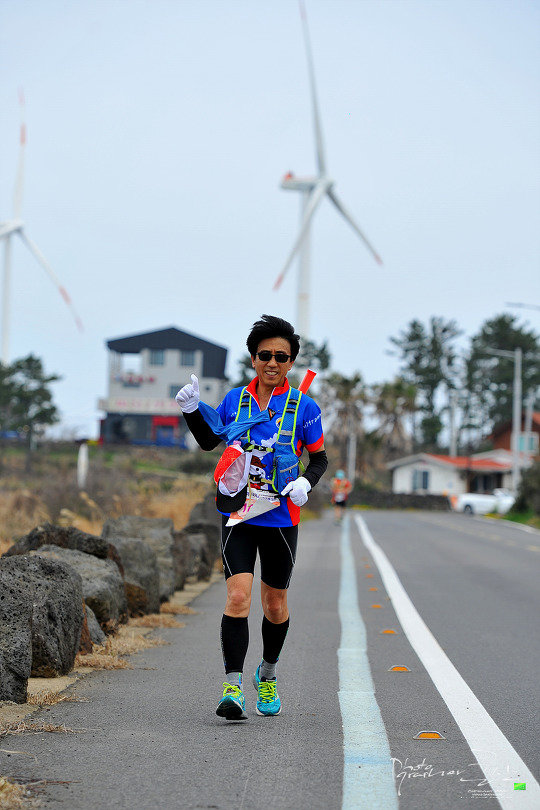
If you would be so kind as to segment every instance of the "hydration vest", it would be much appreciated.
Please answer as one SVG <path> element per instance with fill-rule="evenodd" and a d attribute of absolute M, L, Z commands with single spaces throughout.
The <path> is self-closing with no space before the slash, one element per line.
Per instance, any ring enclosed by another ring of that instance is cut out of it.
<path fill-rule="evenodd" d="M 289 387 L 283 415 L 277 419 L 278 432 L 276 441 L 273 447 L 269 448 L 258 446 L 251 442 L 250 431 L 240 438 L 244 450 L 265 449 L 269 452 L 273 452 L 272 486 L 275 492 L 280 494 L 286 485 L 298 477 L 301 464 L 295 449 L 294 437 L 295 435 L 298 410 L 302 394 L 299 390 Z M 251 396 L 245 386 L 241 393 L 238 410 L 234 422 L 251 417 Z"/>

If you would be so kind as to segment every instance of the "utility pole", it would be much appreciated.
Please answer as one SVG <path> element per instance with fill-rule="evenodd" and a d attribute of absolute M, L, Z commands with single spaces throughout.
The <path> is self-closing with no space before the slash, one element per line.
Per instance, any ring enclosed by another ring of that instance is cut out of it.
<path fill-rule="evenodd" d="M 521 308 L 535 310 L 540 310 L 540 306 L 538 305 L 531 304 L 519 302 L 511 303 L 513 302 L 507 302 L 506 305 L 507 306 L 515 308 Z"/>
<path fill-rule="evenodd" d="M 513 423 L 512 430 L 513 452 L 513 491 L 517 492 L 520 476 L 520 454 L 519 441 L 521 430 L 522 408 L 522 382 L 521 378 L 522 358 L 522 348 L 516 348 L 514 352 L 514 379 L 513 402 Z"/>
<path fill-rule="evenodd" d="M 456 392 L 453 388 L 449 393 L 450 417 L 449 429 L 450 433 L 449 448 L 449 452 L 451 457 L 457 456 L 457 434 L 455 424 L 456 398 Z"/>
<path fill-rule="evenodd" d="M 347 465 L 347 476 L 352 485 L 354 486 L 356 475 L 356 455 L 357 435 L 354 422 L 354 415 L 351 413 L 349 417 L 349 433 L 348 442 Z"/>

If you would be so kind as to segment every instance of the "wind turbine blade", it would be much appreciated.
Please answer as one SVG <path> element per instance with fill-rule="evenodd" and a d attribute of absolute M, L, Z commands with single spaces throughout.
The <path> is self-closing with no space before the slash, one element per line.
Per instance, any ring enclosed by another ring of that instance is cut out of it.
<path fill-rule="evenodd" d="M 321 124 L 316 89 L 314 68 L 307 20 L 307 16 L 303 0 L 299 0 L 300 11 L 303 27 L 308 63 L 308 68 L 312 101 L 314 124 L 316 146 L 317 162 L 320 176 L 326 174 L 326 165 L 324 153 Z"/>
<path fill-rule="evenodd" d="M 310 194 L 308 202 L 305 209 L 299 233 L 288 256 L 283 268 L 276 281 L 273 288 L 275 292 L 281 284 L 285 275 L 289 268 L 307 233 L 311 220 L 317 207 L 332 183 L 327 180 L 321 180 L 313 189 Z"/>
<path fill-rule="evenodd" d="M 18 163 L 15 187 L 14 190 L 14 218 L 19 219 L 21 214 L 24 174 L 24 161 L 26 141 L 25 106 L 25 102 L 23 90 L 19 88 L 19 100 L 21 116 Z"/>
<path fill-rule="evenodd" d="M 49 264 L 39 249 L 25 233 L 22 229 L 17 232 L 22 240 L 33 254 L 56 286 L 65 302 L 70 309 L 74 318 L 78 328 L 81 332 L 84 331 L 82 323 L 77 313 L 74 308 L 68 293 L 62 285 Z"/>
<path fill-rule="evenodd" d="M 336 196 L 332 188 L 327 191 L 329 198 L 330 198 L 338 210 L 362 239 L 369 250 L 372 254 L 378 264 L 382 265 L 383 263 L 381 258 L 360 228 L 355 222 L 350 214 Z"/>

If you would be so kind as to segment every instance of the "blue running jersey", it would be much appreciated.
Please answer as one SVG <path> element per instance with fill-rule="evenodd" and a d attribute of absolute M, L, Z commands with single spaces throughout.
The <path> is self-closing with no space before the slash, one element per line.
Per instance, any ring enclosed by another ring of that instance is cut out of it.
<path fill-rule="evenodd" d="M 250 441 L 254 446 L 249 476 L 249 481 L 252 488 L 274 492 L 271 485 L 273 458 L 272 448 L 277 437 L 278 429 L 277 420 L 282 416 L 290 386 L 287 378 L 284 385 L 274 389 L 267 406 L 271 416 L 270 421 L 255 425 L 250 431 Z M 300 456 L 304 447 L 311 453 L 316 452 L 323 446 L 324 441 L 320 408 L 309 395 L 303 394 L 299 402 L 294 441 L 295 452 Z M 279 496 L 280 506 L 259 516 L 244 522 L 254 525 L 280 527 L 298 525 L 300 517 L 300 508 L 293 504 L 290 498 Z M 224 425 L 234 421 L 237 415 L 243 388 L 239 387 L 231 390 L 216 409 Z M 251 397 L 251 415 L 261 412 L 256 392 L 258 378 L 254 378 L 246 389 Z"/>

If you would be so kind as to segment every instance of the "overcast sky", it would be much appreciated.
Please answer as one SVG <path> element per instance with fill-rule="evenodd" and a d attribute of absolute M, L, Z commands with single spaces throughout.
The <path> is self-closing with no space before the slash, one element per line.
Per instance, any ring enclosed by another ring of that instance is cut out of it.
<path fill-rule="evenodd" d="M 278 314 L 295 322 L 296 266 L 276 294 L 271 288 L 298 230 L 300 197 L 278 187 L 286 170 L 308 175 L 316 170 L 309 85 L 299 12 L 296 0 L 147 0 L 1 0 L 0 11 L 0 220 L 11 217 L 19 132 L 18 86 L 25 88 L 28 134 L 23 215 L 28 230 L 69 292 L 86 328 L 80 335 L 53 284 L 19 242 L 14 247 L 11 303 L 10 358 L 37 353 L 48 370 L 64 376 L 54 389 L 64 426 L 84 435 L 97 436 L 97 397 L 106 395 L 106 339 L 173 325 L 229 348 L 228 373 L 233 376 L 250 326 L 262 313 Z M 433 314 L 456 319 L 469 337 L 510 300 L 540 305 L 540 2 L 530 0 L 307 0 L 328 167 L 340 196 L 384 259 L 379 269 L 355 233 L 327 201 L 316 214 L 312 236 L 312 339 L 329 341 L 334 367 L 345 374 L 360 371 L 370 383 L 392 378 L 398 370 L 387 340 L 415 317 L 425 321 Z M 540 312 L 506 309 L 539 331 Z"/>

